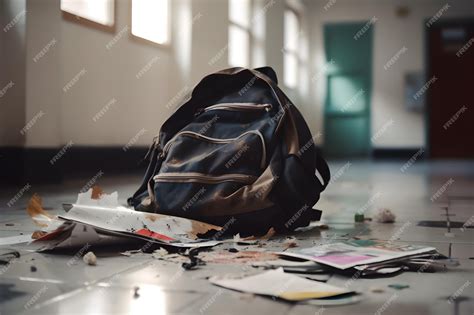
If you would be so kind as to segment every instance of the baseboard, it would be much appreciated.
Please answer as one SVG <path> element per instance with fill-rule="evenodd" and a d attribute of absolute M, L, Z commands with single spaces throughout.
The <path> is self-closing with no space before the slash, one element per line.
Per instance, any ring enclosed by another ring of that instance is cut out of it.
<path fill-rule="evenodd" d="M 421 154 L 420 148 L 374 148 L 372 151 L 372 158 L 378 160 L 376 159 L 393 160 L 408 160 L 417 155 L 417 160 L 420 160 L 426 158 L 425 154 Z"/>
<path fill-rule="evenodd" d="M 122 147 L 86 147 L 74 146 L 69 148 L 27 148 L 5 147 L 0 147 L 0 166 L 2 177 L 0 185 L 22 184 L 29 183 L 55 183 L 60 182 L 66 178 L 78 178 L 92 176 L 100 172 L 107 174 L 124 174 L 144 172 L 147 162 L 142 160 L 149 148 L 146 147 L 139 147 L 131 148 L 125 151 Z"/>
<path fill-rule="evenodd" d="M 91 177 L 98 173 L 115 174 L 144 173 L 147 163 L 143 159 L 149 147 L 135 147 L 124 151 L 122 147 L 98 147 L 72 146 L 60 154 L 61 148 L 30 148 L 0 147 L 0 164 L 1 178 L 0 185 L 35 183 L 55 183 L 60 182 L 66 178 L 78 178 Z M 375 159 L 408 160 L 421 150 L 418 148 L 378 148 L 372 150 L 372 157 Z M 416 159 L 423 159 L 425 155 L 421 154 Z"/>

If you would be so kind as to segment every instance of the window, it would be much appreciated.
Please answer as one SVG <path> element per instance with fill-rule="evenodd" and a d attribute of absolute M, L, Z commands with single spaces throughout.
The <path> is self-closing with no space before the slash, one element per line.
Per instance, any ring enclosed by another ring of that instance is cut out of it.
<path fill-rule="evenodd" d="M 300 24 L 299 15 L 295 10 L 291 8 L 286 8 L 284 15 L 284 46 L 283 50 L 284 58 L 284 83 L 287 87 L 291 88 L 295 88 L 297 85 L 299 72 L 298 74 L 299 62 L 299 48 L 300 44 L 299 42 Z"/>
<path fill-rule="evenodd" d="M 229 32 L 228 62 L 230 66 L 249 67 L 250 63 L 250 45 L 251 37 L 250 24 L 251 4 L 250 0 L 229 0 Z"/>
<path fill-rule="evenodd" d="M 95 26 L 107 30 L 114 30 L 114 15 L 115 5 L 114 0 L 61 0 L 60 5 L 61 10 L 63 13 L 63 17 L 69 20 L 81 22 L 90 26 Z"/>
<path fill-rule="evenodd" d="M 131 32 L 133 36 L 158 44 L 166 44 L 170 42 L 169 9 L 170 5 L 169 0 L 132 0 L 132 23 Z"/>

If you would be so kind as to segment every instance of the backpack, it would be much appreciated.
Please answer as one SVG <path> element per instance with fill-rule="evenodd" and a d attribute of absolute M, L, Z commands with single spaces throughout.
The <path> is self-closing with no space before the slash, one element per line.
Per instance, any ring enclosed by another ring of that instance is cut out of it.
<path fill-rule="evenodd" d="M 205 76 L 178 109 L 164 123 L 145 157 L 150 160 L 142 183 L 133 196 L 128 199 L 128 204 L 138 210 L 188 218 L 222 226 L 221 234 L 262 235 L 272 227 L 278 232 L 290 231 L 307 225 L 312 221 L 320 219 L 321 211 L 312 209 L 329 182 L 330 176 L 328 165 L 318 152 L 308 126 L 298 110 L 278 87 L 276 75 L 271 67 L 253 69 L 231 68 Z"/>

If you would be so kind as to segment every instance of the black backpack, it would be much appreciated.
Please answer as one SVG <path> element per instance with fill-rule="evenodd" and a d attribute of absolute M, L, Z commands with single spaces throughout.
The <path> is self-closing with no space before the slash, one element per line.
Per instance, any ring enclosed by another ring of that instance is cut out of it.
<path fill-rule="evenodd" d="M 139 211 L 153 212 L 189 218 L 222 226 L 225 233 L 246 235 L 266 233 L 271 227 L 280 232 L 290 231 L 320 219 L 321 211 L 312 209 L 330 180 L 328 165 L 318 152 L 308 126 L 298 110 L 278 87 L 275 71 L 268 67 L 255 69 L 231 68 L 204 77 L 178 109 L 162 126 L 147 155 L 149 162 L 143 182 L 134 195 L 128 199 L 128 203 Z M 321 181 L 315 176 L 318 171 Z"/>

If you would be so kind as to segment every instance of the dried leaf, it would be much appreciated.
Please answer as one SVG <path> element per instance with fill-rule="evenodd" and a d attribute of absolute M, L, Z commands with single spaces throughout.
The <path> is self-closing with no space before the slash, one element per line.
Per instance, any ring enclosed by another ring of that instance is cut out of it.
<path fill-rule="evenodd" d="M 262 240 L 268 240 L 276 234 L 276 230 L 272 227 L 271 227 L 264 236 L 261 237 Z"/>
<path fill-rule="evenodd" d="M 35 223 L 37 225 L 41 227 L 46 227 L 49 225 L 43 221 L 45 221 L 44 219 L 51 219 L 55 217 L 42 208 L 42 201 L 41 197 L 37 194 L 35 192 L 31 198 L 27 206 L 27 211 L 28 213 Z M 44 216 L 42 220 L 41 218 L 42 216 Z"/>
<path fill-rule="evenodd" d="M 95 199 L 96 200 L 100 199 L 104 192 L 100 186 L 96 185 L 95 184 L 92 188 L 91 199 Z"/>
<path fill-rule="evenodd" d="M 46 235 L 47 234 L 49 233 L 42 231 L 37 230 L 39 231 L 34 231 L 31 237 L 33 239 L 38 239 Z"/>

